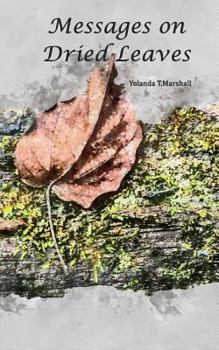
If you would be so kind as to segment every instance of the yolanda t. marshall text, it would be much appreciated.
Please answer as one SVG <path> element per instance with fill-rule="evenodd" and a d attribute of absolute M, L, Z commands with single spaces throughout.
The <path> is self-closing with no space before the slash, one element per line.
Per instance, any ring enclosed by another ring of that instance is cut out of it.
<path fill-rule="evenodd" d="M 191 84 L 191 80 L 174 80 L 176 81 L 168 80 L 149 80 L 145 81 L 135 80 L 129 80 L 129 83 L 131 87 L 145 87 L 145 86 L 149 87 L 153 87 L 157 86 L 162 87 L 191 87 L 192 83 Z"/>

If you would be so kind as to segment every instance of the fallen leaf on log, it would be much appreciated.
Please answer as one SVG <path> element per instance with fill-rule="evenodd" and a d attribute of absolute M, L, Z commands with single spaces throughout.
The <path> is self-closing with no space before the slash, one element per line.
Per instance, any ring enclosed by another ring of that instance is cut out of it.
<path fill-rule="evenodd" d="M 134 108 L 126 96 L 121 86 L 115 84 L 114 80 L 117 75 L 113 54 L 103 68 L 96 68 L 91 74 L 88 84 L 87 94 L 77 97 L 65 102 L 60 102 L 48 111 L 37 114 L 35 126 L 20 139 L 15 150 L 15 163 L 23 182 L 35 187 L 54 184 L 53 189 L 59 198 L 66 201 L 73 201 L 86 208 L 90 207 L 94 200 L 99 196 L 104 193 L 118 190 L 121 182 L 124 177 L 131 169 L 135 161 L 137 149 L 143 137 L 142 126 L 136 119 Z"/>

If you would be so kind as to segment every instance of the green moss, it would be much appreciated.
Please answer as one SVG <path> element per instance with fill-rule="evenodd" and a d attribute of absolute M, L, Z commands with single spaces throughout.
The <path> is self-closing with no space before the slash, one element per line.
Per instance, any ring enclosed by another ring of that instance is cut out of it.
<path fill-rule="evenodd" d="M 3 137 L 0 143 L 0 150 L 4 151 L 6 153 L 12 152 L 13 148 L 12 149 L 13 145 L 13 137 L 11 136 L 3 136 Z"/>
<path fill-rule="evenodd" d="M 131 174 L 126 178 L 120 191 L 109 198 L 98 202 L 91 210 L 84 210 L 72 203 L 63 203 L 52 195 L 53 220 L 60 250 L 66 262 L 71 266 L 84 263 L 91 267 L 93 279 L 97 283 L 99 275 L 111 269 L 112 275 L 127 274 L 127 281 L 123 284 L 122 288 L 145 289 L 154 290 L 159 285 L 182 287 L 195 283 L 204 283 L 218 280 L 216 265 L 218 261 L 218 232 L 216 228 L 216 223 L 218 219 L 218 203 L 216 199 L 217 182 L 218 176 L 217 151 L 216 147 L 218 132 L 216 118 L 194 108 L 177 109 L 169 116 L 165 118 L 158 124 L 151 126 L 145 126 L 144 151 L 144 156 L 139 159 Z M 17 232 L 17 246 L 16 253 L 23 257 L 34 256 L 41 260 L 44 268 L 50 267 L 56 259 L 48 223 L 44 189 L 32 189 L 22 184 L 15 171 L 12 180 L 0 184 L 0 217 L 9 218 L 23 218 L 27 223 L 26 229 Z M 145 262 L 144 267 L 138 264 L 132 254 L 132 247 L 139 243 L 140 228 L 148 227 L 143 218 L 136 222 L 124 213 L 137 211 L 158 204 L 164 206 L 167 211 L 167 215 L 179 226 L 182 233 L 182 241 L 180 249 L 168 255 L 161 249 L 152 249 L 148 258 L 153 262 L 153 266 Z M 0 148 L 8 153 L 13 142 L 6 137 L 1 141 Z"/>

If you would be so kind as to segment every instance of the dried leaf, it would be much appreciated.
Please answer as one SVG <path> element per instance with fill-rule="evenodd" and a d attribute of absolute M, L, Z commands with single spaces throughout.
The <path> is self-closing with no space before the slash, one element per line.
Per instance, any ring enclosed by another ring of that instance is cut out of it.
<path fill-rule="evenodd" d="M 59 198 L 65 201 L 73 201 L 79 204 L 85 208 L 89 208 L 95 199 L 104 193 L 118 190 L 122 180 L 126 174 L 130 171 L 135 161 L 136 155 L 136 151 L 142 139 L 142 129 L 139 123 L 137 129 L 133 138 L 125 147 L 121 148 L 114 158 L 105 163 L 82 178 L 77 180 L 72 179 L 70 173 L 60 181 L 54 185 L 54 190 Z"/>
<path fill-rule="evenodd" d="M 95 199 L 103 193 L 117 190 L 122 180 L 134 163 L 137 148 L 142 139 L 142 129 L 136 119 L 134 109 L 122 90 L 122 86 L 115 85 L 114 80 L 117 75 L 114 62 L 115 58 L 113 54 L 103 68 L 97 68 L 93 71 L 89 80 L 87 94 L 83 96 L 74 98 L 66 102 L 60 102 L 50 110 L 39 114 L 34 128 L 24 135 L 18 143 L 15 152 L 15 162 L 21 177 L 24 182 L 32 186 L 42 186 L 54 182 L 53 190 L 62 200 L 74 201 L 86 208 L 90 206 Z"/>

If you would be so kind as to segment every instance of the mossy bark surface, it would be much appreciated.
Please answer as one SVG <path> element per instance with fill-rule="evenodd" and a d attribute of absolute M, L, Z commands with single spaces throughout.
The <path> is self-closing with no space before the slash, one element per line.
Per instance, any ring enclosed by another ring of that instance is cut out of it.
<path fill-rule="evenodd" d="M 134 168 L 126 178 L 118 192 L 99 198 L 90 210 L 85 210 L 72 203 L 64 203 L 52 195 L 52 215 L 60 251 L 69 268 L 67 277 L 63 274 L 53 246 L 48 222 L 45 197 L 45 189 L 32 189 L 21 182 L 13 164 L 13 151 L 17 140 L 30 126 L 34 119 L 34 115 L 30 110 L 5 112 L 0 114 L 0 219 L 26 223 L 14 232 L 0 231 L 0 294 L 5 295 L 12 293 L 29 296 L 58 296 L 64 294 L 65 289 L 79 286 L 104 285 L 112 285 L 121 289 L 143 290 L 147 293 L 162 289 L 183 288 L 197 284 L 214 282 L 218 281 L 218 232 L 217 228 L 218 216 L 218 190 L 217 115 L 205 113 L 194 108 L 183 109 L 178 108 L 156 125 L 145 125 L 144 141 L 139 151 L 138 159 Z"/>

